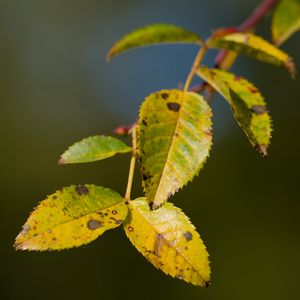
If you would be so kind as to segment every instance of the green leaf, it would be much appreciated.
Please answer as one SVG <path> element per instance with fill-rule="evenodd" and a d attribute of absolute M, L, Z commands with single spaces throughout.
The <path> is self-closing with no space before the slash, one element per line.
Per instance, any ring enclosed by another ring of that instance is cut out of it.
<path fill-rule="evenodd" d="M 253 58 L 257 60 L 261 61 L 278 66 L 282 66 L 286 68 L 290 73 L 292 77 L 295 75 L 295 66 L 290 56 L 278 48 L 262 38 L 251 33 L 234 33 L 222 36 L 218 36 L 210 38 L 207 43 L 209 47 L 218 48 L 224 48 L 230 50 L 235 51 L 239 53 Z"/>
<path fill-rule="evenodd" d="M 109 59 L 123 52 L 134 48 L 156 44 L 175 43 L 189 43 L 200 44 L 201 39 L 198 35 L 183 28 L 174 25 L 168 24 L 159 23 L 150 25 L 137 29 L 130 33 L 126 35 L 121 39 L 112 47 L 108 53 L 107 58 Z"/>
<path fill-rule="evenodd" d="M 279 2 L 279 3 L 275 11 L 273 16 L 272 29 L 273 41 L 277 44 L 275 45 L 280 45 L 288 39 L 292 35 L 297 31 L 300 30 L 300 0 L 283 0 Z"/>
<path fill-rule="evenodd" d="M 145 101 L 141 107 L 139 120 L 137 128 L 138 140 L 137 150 L 141 165 L 141 169 L 143 176 L 143 186 L 147 196 L 148 201 L 156 208 L 163 204 L 166 200 L 195 176 L 199 171 L 208 157 L 212 142 L 212 123 L 211 119 L 212 115 L 211 109 L 202 96 L 195 93 L 189 92 L 185 93 L 179 90 L 163 90 L 147 97 Z"/>
<path fill-rule="evenodd" d="M 265 101 L 255 86 L 246 80 L 231 73 L 217 69 L 209 69 L 203 66 L 198 69 L 197 74 L 203 79 L 225 98 L 231 106 L 235 117 L 238 123 L 244 131 L 252 144 L 263 156 L 267 156 L 267 150 L 270 143 L 271 135 L 271 119 L 267 111 Z"/>
<path fill-rule="evenodd" d="M 128 216 L 124 223 L 124 227 L 126 234 L 132 243 L 145 258 L 157 268 L 167 274 L 198 286 L 208 286 L 210 283 L 210 269 L 207 251 L 199 235 L 187 216 L 178 208 L 169 202 L 157 210 L 150 210 L 147 201 L 143 197 L 129 203 L 129 211 Z"/>
<path fill-rule="evenodd" d="M 118 226 L 125 220 L 127 213 L 127 207 L 122 197 L 117 193 L 109 189 L 92 185 L 81 185 L 66 187 L 50 196 L 45 200 L 41 202 L 31 215 L 23 227 L 23 229 L 16 239 L 15 248 L 22 250 L 59 250 L 84 245 L 94 240 L 101 235 L 107 230 Z"/>
<path fill-rule="evenodd" d="M 131 148 L 129 147 L 121 141 L 115 138 L 107 136 L 93 136 L 83 139 L 82 141 L 78 142 L 71 146 L 69 148 L 61 157 L 59 161 L 60 164 L 81 163 L 91 162 L 101 160 L 106 158 L 111 157 L 118 153 L 126 153 L 131 151 Z"/>

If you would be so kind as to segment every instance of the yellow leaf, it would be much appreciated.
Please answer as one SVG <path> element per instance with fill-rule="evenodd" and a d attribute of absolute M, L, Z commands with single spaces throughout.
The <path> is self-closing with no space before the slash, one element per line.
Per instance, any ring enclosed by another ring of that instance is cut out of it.
<path fill-rule="evenodd" d="M 77 247 L 95 240 L 99 236 L 103 234 L 106 230 L 114 228 L 120 225 L 126 217 L 127 213 L 127 207 L 122 197 L 115 192 L 109 189 L 92 185 L 80 185 L 74 186 L 66 187 L 50 196 L 45 200 L 41 202 L 31 215 L 23 227 L 23 229 L 16 239 L 15 248 L 22 250 L 59 250 L 73 247 Z"/>
<path fill-rule="evenodd" d="M 169 202 L 156 210 L 150 210 L 147 201 L 143 197 L 129 203 L 129 213 L 124 223 L 124 227 L 126 234 L 132 243 L 145 258 L 157 268 L 167 274 L 198 286 L 208 286 L 210 283 L 210 269 L 207 251 L 199 235 L 187 216 L 178 208 Z"/>
<path fill-rule="evenodd" d="M 268 113 L 264 99 L 257 88 L 255 86 L 245 79 L 223 70 L 215 69 L 210 69 L 204 66 L 203 66 L 198 69 L 197 74 L 203 79 L 225 98 L 232 108 L 234 116 L 246 134 L 250 142 L 263 156 L 267 156 L 267 150 L 270 143 L 272 127 L 271 126 L 271 118 Z"/>
<path fill-rule="evenodd" d="M 260 37 L 251 33 L 233 33 L 222 36 L 214 36 L 207 41 L 207 46 L 214 48 L 222 48 L 230 50 L 235 51 L 240 54 L 242 54 L 267 63 L 279 66 L 285 67 L 290 73 L 293 78 L 296 72 L 294 64 L 291 57 L 283 51 L 278 48 L 272 44 Z"/>
<path fill-rule="evenodd" d="M 189 92 L 185 93 L 179 90 L 163 90 L 147 97 L 141 107 L 139 120 L 137 129 L 138 137 L 138 154 L 140 159 L 143 178 L 143 185 L 149 202 L 153 204 L 153 208 L 156 208 L 163 204 L 167 199 L 191 180 L 200 170 L 208 157 L 212 142 L 212 123 L 211 119 L 212 115 L 211 109 L 202 96 L 195 93 Z"/>

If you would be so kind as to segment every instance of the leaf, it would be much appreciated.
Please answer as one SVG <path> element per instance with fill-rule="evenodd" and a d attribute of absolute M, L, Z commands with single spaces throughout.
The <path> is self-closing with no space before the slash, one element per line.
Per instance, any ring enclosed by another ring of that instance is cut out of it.
<path fill-rule="evenodd" d="M 297 31 L 300 30 L 300 0 L 282 0 L 278 5 L 275 11 L 273 16 L 272 27 L 272 32 L 273 40 L 276 45 L 280 45 L 288 39 L 292 35 Z"/>
<path fill-rule="evenodd" d="M 198 69 L 197 74 L 223 96 L 231 106 L 235 117 L 238 123 L 243 129 L 252 145 L 259 150 L 262 155 L 266 156 L 271 137 L 271 119 L 268 113 L 264 99 L 256 87 L 244 78 L 238 77 L 231 73 L 217 69 L 209 69 L 203 66 Z"/>
<path fill-rule="evenodd" d="M 140 110 L 140 115 L 137 128 L 138 140 L 137 150 L 141 165 L 141 169 L 143 176 L 143 186 L 147 196 L 148 201 L 156 208 L 163 204 L 166 200 L 195 176 L 199 171 L 208 157 L 212 142 L 212 120 L 211 122 L 212 113 L 210 108 L 201 95 L 190 92 L 185 93 L 179 90 L 163 90 L 147 97 Z"/>
<path fill-rule="evenodd" d="M 207 41 L 208 47 L 219 48 L 224 48 L 230 50 L 235 51 L 239 53 L 253 58 L 257 60 L 265 62 L 271 64 L 285 67 L 290 73 L 293 78 L 295 74 L 295 66 L 290 56 L 278 48 L 262 38 L 251 33 L 233 33 L 228 35 L 212 37 Z"/>
<path fill-rule="evenodd" d="M 80 185 L 74 186 L 66 187 L 50 196 L 45 200 L 41 202 L 31 215 L 23 227 L 23 229 L 16 239 L 15 248 L 22 250 L 59 250 L 84 245 L 94 240 L 101 235 L 107 230 L 118 226 L 125 220 L 127 213 L 127 207 L 122 197 L 117 193 L 109 189 L 93 185 Z"/>
<path fill-rule="evenodd" d="M 125 51 L 135 48 L 145 46 L 156 44 L 175 43 L 189 43 L 200 44 L 201 39 L 198 35 L 183 28 L 169 24 L 159 23 L 150 25 L 137 29 L 130 33 L 126 35 L 121 39 L 112 47 L 108 53 L 107 58 L 109 59 L 115 56 L 120 54 Z"/>
<path fill-rule="evenodd" d="M 118 153 L 126 153 L 131 151 L 131 148 L 129 147 L 121 141 L 115 138 L 107 136 L 93 136 L 83 139 L 83 140 L 72 145 L 61 157 L 59 161 L 60 164 L 81 163 L 91 162 L 101 160 L 106 158 L 111 157 Z"/>
<path fill-rule="evenodd" d="M 201 239 L 194 226 L 190 223 L 189 219 L 180 209 L 169 203 L 156 210 L 150 210 L 147 202 L 144 198 L 140 198 L 130 202 L 128 216 L 124 223 L 124 227 L 126 234 L 132 243 L 145 258 L 157 268 L 170 275 L 199 286 L 208 286 L 210 283 L 210 269 L 207 251 Z"/>

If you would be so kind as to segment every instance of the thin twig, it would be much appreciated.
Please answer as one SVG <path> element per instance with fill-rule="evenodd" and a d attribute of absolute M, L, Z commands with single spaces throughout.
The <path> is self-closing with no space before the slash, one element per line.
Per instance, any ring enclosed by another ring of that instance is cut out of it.
<path fill-rule="evenodd" d="M 130 164 L 128 179 L 126 191 L 125 195 L 125 199 L 126 201 L 130 201 L 131 196 L 131 192 L 134 175 L 135 166 L 136 158 L 137 139 L 136 134 L 136 125 L 134 125 L 131 130 L 132 140 L 132 154 Z"/>

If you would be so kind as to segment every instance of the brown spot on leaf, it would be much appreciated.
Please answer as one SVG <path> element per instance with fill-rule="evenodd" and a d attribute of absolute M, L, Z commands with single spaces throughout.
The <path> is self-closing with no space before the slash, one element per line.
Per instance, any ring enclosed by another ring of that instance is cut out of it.
<path fill-rule="evenodd" d="M 265 106 L 259 105 L 254 105 L 251 110 L 253 110 L 251 111 L 257 115 L 261 115 L 267 112 L 267 110 Z"/>
<path fill-rule="evenodd" d="M 175 102 L 168 102 L 167 105 L 168 109 L 175 112 L 178 112 L 180 108 L 180 104 L 179 104 Z"/>
<path fill-rule="evenodd" d="M 250 92 L 254 94 L 258 92 L 258 89 L 252 86 L 251 86 L 248 88 Z"/>
<path fill-rule="evenodd" d="M 163 234 L 156 234 L 155 240 L 154 243 L 154 254 L 157 256 L 159 256 L 161 248 L 164 242 L 163 239 Z"/>
<path fill-rule="evenodd" d="M 188 241 L 192 240 L 193 236 L 191 232 L 187 231 L 184 233 L 183 234 L 184 238 L 185 236 L 186 241 Z"/>
<path fill-rule="evenodd" d="M 112 210 L 112 214 L 115 215 L 118 213 L 116 210 Z"/>
<path fill-rule="evenodd" d="M 119 225 L 120 224 L 124 221 L 122 220 L 115 220 L 115 224 Z"/>
<path fill-rule="evenodd" d="M 147 124 L 146 120 L 143 119 L 142 122 L 144 126 L 147 126 Z"/>
<path fill-rule="evenodd" d="M 93 219 L 92 219 L 88 221 L 87 226 L 90 230 L 95 230 L 101 227 L 102 227 L 102 223 L 97 220 Z"/>
<path fill-rule="evenodd" d="M 134 230 L 134 228 L 130 226 L 129 225 L 128 230 L 129 232 L 133 232 Z"/>
<path fill-rule="evenodd" d="M 75 189 L 76 189 L 76 192 L 80 195 L 84 195 L 88 194 L 89 190 L 88 189 L 85 185 L 77 185 Z"/>
<path fill-rule="evenodd" d="M 162 93 L 161 95 L 163 99 L 166 99 L 164 100 L 168 99 L 169 95 L 168 93 Z"/>

